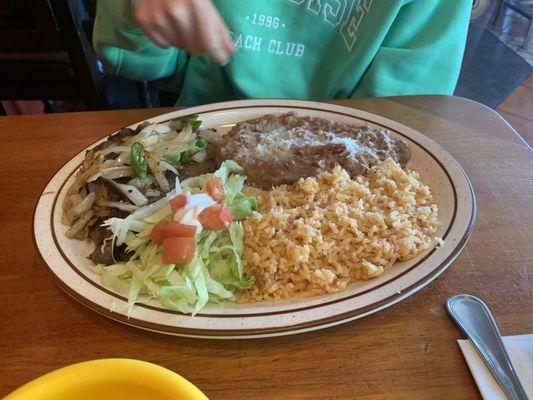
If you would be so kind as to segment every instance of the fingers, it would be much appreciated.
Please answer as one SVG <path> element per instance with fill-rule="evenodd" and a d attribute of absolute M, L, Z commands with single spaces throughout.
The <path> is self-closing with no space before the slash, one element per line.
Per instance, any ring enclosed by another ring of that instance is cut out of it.
<path fill-rule="evenodd" d="M 150 1 L 140 1 L 136 10 L 136 18 L 140 27 L 147 36 L 151 40 L 160 47 L 166 48 L 171 46 L 172 42 L 162 13 L 158 12 Z"/>
<path fill-rule="evenodd" d="M 145 34 L 157 45 L 164 48 L 173 46 L 186 51 L 193 55 L 208 54 L 218 65 L 226 65 L 235 49 L 231 41 L 229 30 L 210 0 L 140 0 L 137 5 L 136 15 L 139 25 Z"/>
<path fill-rule="evenodd" d="M 195 38 L 195 25 L 194 20 L 191 19 L 191 12 L 187 10 L 176 8 L 167 11 L 165 14 L 166 21 L 170 31 L 169 35 L 172 45 L 182 50 L 190 52 L 198 47 Z"/>
<path fill-rule="evenodd" d="M 168 35 L 169 34 L 162 29 L 151 29 L 146 32 L 146 33 L 149 38 L 156 44 L 160 47 L 165 48 L 167 48 L 171 46 L 171 42 L 167 39 Z"/>
<path fill-rule="evenodd" d="M 236 50 L 231 39 L 231 36 L 229 31 L 225 25 L 223 25 L 220 29 L 220 35 L 221 37 L 222 35 L 225 48 L 230 55 L 234 53 L 235 53 Z"/>
<path fill-rule="evenodd" d="M 200 44 L 200 51 L 207 54 L 218 64 L 222 66 L 227 64 L 232 53 L 231 49 L 228 48 L 227 40 L 228 40 L 229 34 L 228 30 L 214 6 L 210 5 L 210 7 L 207 7 L 195 13 L 195 20 L 197 29 L 197 33 Z"/>

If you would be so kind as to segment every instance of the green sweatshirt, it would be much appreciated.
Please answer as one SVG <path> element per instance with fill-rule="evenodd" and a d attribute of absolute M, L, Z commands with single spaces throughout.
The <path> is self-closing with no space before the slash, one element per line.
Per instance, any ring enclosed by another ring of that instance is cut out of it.
<path fill-rule="evenodd" d="M 93 41 L 97 52 L 110 72 L 134 80 L 150 81 L 163 79 L 167 89 L 180 94 L 178 104 L 193 105 L 243 98 L 291 98 L 317 100 L 337 98 L 367 97 L 416 94 L 452 94 L 457 81 L 464 49 L 472 0 L 212 0 L 231 31 L 233 43 L 238 50 L 226 66 L 220 67 L 206 56 L 192 57 L 177 48 L 161 49 L 140 32 L 134 17 L 135 0 L 98 0 L 97 13 Z"/>

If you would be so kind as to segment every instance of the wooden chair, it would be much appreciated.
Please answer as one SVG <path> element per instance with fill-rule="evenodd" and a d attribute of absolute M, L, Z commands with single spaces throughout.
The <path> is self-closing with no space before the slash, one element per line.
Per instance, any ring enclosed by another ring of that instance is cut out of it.
<path fill-rule="evenodd" d="M 89 109 L 106 109 L 107 103 L 96 58 L 91 46 L 82 29 L 75 0 L 0 0 L 0 100 L 56 100 L 79 99 L 84 100 Z"/>

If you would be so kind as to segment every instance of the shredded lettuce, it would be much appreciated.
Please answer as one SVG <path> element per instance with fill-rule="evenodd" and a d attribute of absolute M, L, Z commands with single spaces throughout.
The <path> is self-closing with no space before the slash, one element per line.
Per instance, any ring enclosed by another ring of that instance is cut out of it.
<path fill-rule="evenodd" d="M 161 209 L 150 216 L 144 219 L 144 222 L 150 224 L 155 224 L 171 216 L 172 213 L 171 208 L 169 204 L 164 205 Z"/>
<path fill-rule="evenodd" d="M 101 276 L 101 280 L 103 285 L 112 289 L 118 293 L 123 294 L 128 294 L 131 283 L 131 274 L 129 277 L 125 274 L 120 274 L 115 270 L 111 269 L 110 266 L 102 269 Z"/>
<path fill-rule="evenodd" d="M 257 211 L 257 202 L 254 196 L 247 196 L 242 193 L 246 177 L 242 175 L 244 171 L 242 169 L 238 164 L 233 161 L 224 161 L 218 171 L 215 172 L 214 175 L 220 177 L 224 186 L 225 196 L 224 201 L 231 210 L 235 220 L 241 220 L 247 217 L 253 211 Z"/>
<path fill-rule="evenodd" d="M 231 176 L 227 178 L 224 185 L 225 195 L 224 201 L 231 206 L 237 194 L 241 194 L 245 180 L 245 176 L 236 174 Z"/>
<path fill-rule="evenodd" d="M 257 206 L 257 201 L 255 197 L 251 196 L 246 196 L 241 193 L 237 193 L 232 201 L 229 205 L 230 210 L 231 210 L 233 215 L 236 220 L 241 220 L 245 218 L 250 215 L 253 211 L 257 211 L 258 207 Z"/>
<path fill-rule="evenodd" d="M 191 177 L 186 179 L 181 183 L 183 191 L 192 193 L 193 194 L 202 192 L 206 182 L 212 174 L 205 174 L 194 177 Z"/>
<path fill-rule="evenodd" d="M 193 193 L 205 192 L 205 183 L 213 173 L 187 179 L 182 182 L 176 182 L 176 188 L 164 198 L 153 204 L 144 207 L 124 219 L 113 218 L 104 222 L 113 232 L 115 243 L 119 244 L 126 243 L 130 258 L 127 262 L 106 266 L 93 267 L 93 271 L 101 274 L 103 284 L 128 297 L 128 315 L 141 295 L 159 300 L 164 307 L 195 315 L 209 303 L 220 303 L 234 299 L 236 291 L 249 288 L 254 282 L 244 278 L 242 258 L 244 233 L 241 221 L 257 208 L 256 198 L 243 194 L 245 179 L 242 168 L 234 161 L 224 161 L 214 175 L 221 179 L 225 190 L 224 202 L 232 211 L 234 220 L 227 231 L 198 230 L 196 238 L 197 242 L 196 252 L 193 261 L 185 265 L 164 265 L 162 261 L 162 247 L 150 240 L 150 233 L 156 223 L 173 218 L 168 202 L 182 191 Z"/>
<path fill-rule="evenodd" d="M 234 161 L 230 160 L 227 160 L 222 162 L 218 170 L 214 172 L 214 176 L 221 178 L 223 184 L 225 184 L 228 178 L 232 174 L 244 174 L 244 170 Z"/>

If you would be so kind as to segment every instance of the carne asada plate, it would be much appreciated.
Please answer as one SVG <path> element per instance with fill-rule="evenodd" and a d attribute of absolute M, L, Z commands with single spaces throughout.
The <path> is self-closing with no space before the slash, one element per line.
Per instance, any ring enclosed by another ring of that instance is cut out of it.
<path fill-rule="evenodd" d="M 475 198 L 470 182 L 458 162 L 439 145 L 421 133 L 383 117 L 347 107 L 315 102 L 267 99 L 219 103 L 176 111 L 139 122 L 103 138 L 68 161 L 53 177 L 41 194 L 35 211 L 34 236 L 36 248 L 53 280 L 62 290 L 87 307 L 110 318 L 135 327 L 173 335 L 212 338 L 250 338 L 293 334 L 334 326 L 374 313 L 411 295 L 441 274 L 457 257 L 469 238 L 475 218 Z"/>

